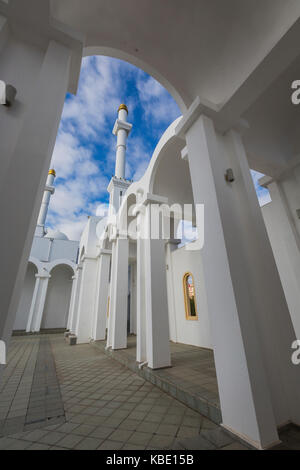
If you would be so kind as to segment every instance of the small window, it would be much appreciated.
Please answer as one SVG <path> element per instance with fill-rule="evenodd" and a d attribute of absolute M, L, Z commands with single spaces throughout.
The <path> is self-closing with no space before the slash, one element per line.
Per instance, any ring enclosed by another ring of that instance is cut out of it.
<path fill-rule="evenodd" d="M 186 319 L 189 320 L 198 320 L 197 308 L 196 304 L 195 291 L 194 276 L 190 273 L 186 273 L 183 278 L 183 283 L 184 295 L 185 305 Z"/>

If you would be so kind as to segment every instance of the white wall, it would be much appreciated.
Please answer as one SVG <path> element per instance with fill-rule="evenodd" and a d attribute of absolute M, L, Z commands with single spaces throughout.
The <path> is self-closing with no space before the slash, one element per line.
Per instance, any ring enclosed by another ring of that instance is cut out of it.
<path fill-rule="evenodd" d="M 51 273 L 51 278 L 49 282 L 48 289 L 42 321 L 41 328 L 44 329 L 66 328 L 71 294 L 73 272 L 68 266 L 61 265 L 54 268 Z"/>
<path fill-rule="evenodd" d="M 202 268 L 201 251 L 190 251 L 185 249 L 185 246 L 174 250 L 171 254 L 172 260 L 172 265 L 168 269 L 172 269 L 173 289 L 168 289 L 168 296 L 172 290 L 174 294 L 174 300 L 173 304 L 176 312 L 169 311 L 169 316 L 171 337 L 171 341 L 176 341 L 177 336 L 177 342 L 187 344 L 208 348 L 212 347 L 209 323 L 209 319 Z M 185 312 L 183 284 L 183 278 L 186 272 L 192 273 L 194 277 L 197 308 L 198 316 L 198 320 L 187 320 Z M 168 284 L 171 277 L 167 276 Z M 174 334 L 174 327 L 176 331 L 176 338 Z M 169 310 L 171 303 L 169 298 Z"/>
<path fill-rule="evenodd" d="M 61 259 L 68 259 L 76 264 L 77 258 L 77 254 L 79 246 L 79 243 L 76 241 L 53 239 L 45 237 L 34 237 L 30 256 L 44 262 L 49 262 Z"/>
<path fill-rule="evenodd" d="M 29 263 L 28 265 L 24 282 L 20 301 L 16 316 L 16 318 L 13 329 L 14 331 L 21 330 L 26 330 L 27 323 L 31 305 L 33 293 L 35 285 L 36 280 L 35 276 L 37 273 L 37 269 L 33 264 Z"/>

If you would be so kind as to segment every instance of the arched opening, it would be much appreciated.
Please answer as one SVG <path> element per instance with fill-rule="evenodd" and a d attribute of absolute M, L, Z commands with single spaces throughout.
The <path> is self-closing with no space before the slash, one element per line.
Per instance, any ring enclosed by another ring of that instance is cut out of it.
<path fill-rule="evenodd" d="M 51 272 L 51 277 L 49 281 L 48 289 L 45 304 L 41 326 L 41 329 L 45 330 L 54 329 L 66 329 L 71 295 L 73 271 L 69 265 L 57 265 Z"/>
<path fill-rule="evenodd" d="M 195 288 L 194 275 L 189 272 L 183 276 L 183 288 L 184 292 L 185 310 L 186 319 L 189 320 L 198 320 L 198 315 L 196 301 Z"/>
<path fill-rule="evenodd" d="M 25 331 L 26 329 L 32 301 L 35 285 L 36 279 L 36 275 L 38 271 L 37 266 L 30 261 L 28 264 L 24 282 L 23 284 L 21 296 L 16 316 L 13 331 Z"/>

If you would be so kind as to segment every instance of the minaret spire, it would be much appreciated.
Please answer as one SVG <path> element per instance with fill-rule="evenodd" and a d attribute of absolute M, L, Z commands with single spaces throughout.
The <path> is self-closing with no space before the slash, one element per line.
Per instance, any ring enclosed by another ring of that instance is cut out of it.
<path fill-rule="evenodd" d="M 109 214 L 116 214 L 118 211 L 124 195 L 131 183 L 125 179 L 126 160 L 126 155 L 127 139 L 132 129 L 133 125 L 127 122 L 128 113 L 128 109 L 125 104 L 121 104 L 118 110 L 118 117 L 114 126 L 113 133 L 117 138 L 116 158 L 115 173 L 108 187 L 108 191 L 110 194 L 110 201 Z"/>
<path fill-rule="evenodd" d="M 44 193 L 43 199 L 38 219 L 36 232 L 36 236 L 43 237 L 46 233 L 45 228 L 45 224 L 47 216 L 50 201 L 51 195 L 53 195 L 55 191 L 55 189 L 53 185 L 56 175 L 55 169 L 51 169 L 48 174 L 48 176 Z"/>
<path fill-rule="evenodd" d="M 128 136 L 132 129 L 132 125 L 127 122 L 128 113 L 128 109 L 125 104 L 121 104 L 118 110 L 118 116 L 113 130 L 113 134 L 117 136 L 116 164 L 115 169 L 115 177 L 125 179 L 126 155 L 127 140 Z"/>

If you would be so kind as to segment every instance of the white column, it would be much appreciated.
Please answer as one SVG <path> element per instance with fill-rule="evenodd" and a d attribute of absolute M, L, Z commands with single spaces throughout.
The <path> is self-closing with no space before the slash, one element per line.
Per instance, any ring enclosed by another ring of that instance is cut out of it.
<path fill-rule="evenodd" d="M 76 269 L 75 280 L 73 281 L 74 285 L 74 295 L 72 304 L 70 306 L 70 314 L 69 312 L 70 321 L 69 330 L 74 334 L 75 334 L 77 322 L 79 306 L 79 299 L 81 283 L 82 273 L 82 265 L 78 265 Z"/>
<path fill-rule="evenodd" d="M 130 276 L 130 333 L 132 334 L 136 334 L 137 330 L 137 325 L 136 327 L 137 319 L 137 267 L 136 262 L 131 263 Z"/>
<path fill-rule="evenodd" d="M 95 307 L 94 325 L 93 330 L 93 339 L 96 341 L 101 340 L 105 340 L 106 336 L 107 311 L 108 307 L 109 287 L 110 264 L 111 260 L 111 252 L 102 252 L 100 255 L 98 268 L 97 283 L 97 289 Z"/>
<path fill-rule="evenodd" d="M 170 338 L 172 341 L 177 342 L 178 332 L 177 334 L 176 311 L 175 301 L 174 286 L 173 261 L 172 253 L 177 247 L 180 242 L 177 240 L 168 240 L 166 247 L 166 255 L 167 273 L 166 271 L 167 279 L 168 305 L 169 318 Z"/>
<path fill-rule="evenodd" d="M 78 302 L 78 311 L 77 315 L 75 333 L 77 336 L 77 343 L 88 343 L 92 339 L 92 335 L 94 312 L 94 301 L 96 293 L 97 265 L 97 258 L 90 258 L 85 256 L 83 261 L 82 276 L 80 284 L 80 292 Z"/>
<path fill-rule="evenodd" d="M 244 149 L 239 135 L 235 132 L 230 132 L 225 136 L 216 135 L 212 121 L 203 115 L 192 121 L 186 132 L 189 164 L 195 204 L 205 204 L 205 241 L 202 253 L 205 279 L 221 405 L 223 425 L 256 446 L 265 448 L 279 441 L 276 426 L 290 420 L 295 412 L 295 401 L 298 388 L 295 367 L 293 371 L 290 356 L 290 350 L 292 342 L 292 328 L 283 292 L 252 181 Z M 232 168 L 235 176 L 235 182 L 229 184 L 224 177 L 227 168 Z"/>
<path fill-rule="evenodd" d="M 114 320 L 113 316 L 114 306 L 115 296 L 113 293 L 115 288 L 116 278 L 116 241 L 112 241 L 112 247 L 111 270 L 111 275 L 109 293 L 110 301 L 109 308 L 109 312 L 107 332 L 107 343 L 106 348 L 111 348 L 112 346 L 112 337 Z"/>
<path fill-rule="evenodd" d="M 145 268 L 145 232 L 146 228 L 145 224 L 146 222 L 144 214 L 139 213 L 137 217 L 138 234 L 137 243 L 137 300 L 136 298 L 137 306 L 136 305 L 137 313 L 137 334 L 136 361 L 142 363 L 147 361 L 147 352 L 146 321 L 146 291 Z"/>
<path fill-rule="evenodd" d="M 262 179 L 269 182 L 263 185 L 269 189 L 272 202 L 262 208 L 264 218 L 282 283 L 297 338 L 300 338 L 300 239 L 290 209 L 288 202 L 288 196 L 281 186 L 281 182 L 266 177 Z"/>
<path fill-rule="evenodd" d="M 49 275 L 45 275 L 41 276 L 36 274 L 36 281 L 30 313 L 26 331 L 29 332 L 34 332 L 36 333 L 40 331 L 45 304 L 47 294 L 49 279 L 52 277 Z"/>
<path fill-rule="evenodd" d="M 36 278 L 35 285 L 32 298 L 31 305 L 27 322 L 26 331 L 28 333 L 32 331 L 33 325 L 33 321 L 36 303 L 37 301 L 37 297 L 39 290 L 40 276 L 36 275 L 35 278 Z"/>
<path fill-rule="evenodd" d="M 145 220 L 148 231 L 148 236 L 144 239 L 145 252 L 144 250 L 145 282 L 146 316 L 146 338 L 147 358 L 148 366 L 153 369 L 168 367 L 171 365 L 169 327 L 166 275 L 166 252 L 165 247 L 166 241 L 163 239 L 151 239 L 150 232 L 151 221 L 150 223 L 151 211 L 150 204 L 146 208 Z"/>
<path fill-rule="evenodd" d="M 108 342 L 108 346 L 110 346 L 115 350 L 127 348 L 127 330 L 128 298 L 128 266 L 129 244 L 129 240 L 126 238 L 119 238 L 114 243 L 113 252 L 112 271 L 111 300 L 109 326 Z"/>
<path fill-rule="evenodd" d="M 70 303 L 68 315 L 67 328 L 67 330 L 71 330 L 72 321 L 74 313 L 74 307 L 76 291 L 76 276 L 75 274 L 72 278 L 72 286 Z"/>
<path fill-rule="evenodd" d="M 3 75 L 6 80 L 16 85 L 18 90 L 17 101 L 12 109 L 0 111 L 0 149 L 3 165 L 1 173 L 0 206 L 1 229 L 0 234 L 1 279 L 0 288 L 0 338 L 7 341 L 10 337 L 20 297 L 33 237 L 48 171 L 68 85 L 71 54 L 69 49 L 51 40 L 40 67 L 37 67 L 34 61 L 38 54 L 36 47 L 32 51 L 32 68 L 11 46 L 11 55 L 6 54 L 6 47 L 0 59 L 0 69 L 3 60 Z M 31 83 L 28 76 L 28 69 L 32 71 Z M 24 45 L 26 55 L 31 46 Z M 13 245 L 13 250 L 7 248 Z"/>

